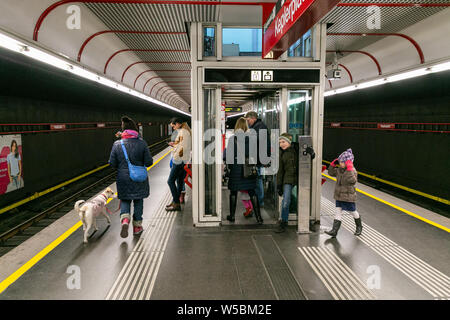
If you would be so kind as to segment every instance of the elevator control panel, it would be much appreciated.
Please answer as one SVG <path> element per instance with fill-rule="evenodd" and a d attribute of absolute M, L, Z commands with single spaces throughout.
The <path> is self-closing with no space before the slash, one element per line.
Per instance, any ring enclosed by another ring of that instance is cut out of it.
<path fill-rule="evenodd" d="M 312 187 L 311 189 L 312 175 L 312 160 L 314 159 L 315 155 L 312 144 L 312 136 L 298 136 L 299 148 L 299 165 L 298 193 L 298 228 L 297 233 L 309 233 L 310 231 L 309 227 L 311 212 L 311 195 Z"/>

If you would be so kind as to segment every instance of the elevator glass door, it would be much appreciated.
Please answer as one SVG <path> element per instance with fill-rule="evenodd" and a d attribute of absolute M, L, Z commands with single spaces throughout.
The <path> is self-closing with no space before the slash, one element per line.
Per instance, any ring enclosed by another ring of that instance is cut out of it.
<path fill-rule="evenodd" d="M 298 143 L 298 135 L 310 135 L 311 109 L 312 90 L 306 90 L 288 89 L 287 114 L 287 132 L 293 136 L 293 142 Z M 294 214 L 297 215 L 298 190 L 296 185 L 292 190 L 290 209 L 290 214 Z"/>

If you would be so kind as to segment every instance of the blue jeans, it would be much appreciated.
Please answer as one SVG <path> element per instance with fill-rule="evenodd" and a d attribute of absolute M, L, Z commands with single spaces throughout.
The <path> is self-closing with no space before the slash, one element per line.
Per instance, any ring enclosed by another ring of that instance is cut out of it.
<path fill-rule="evenodd" d="M 177 204 L 181 203 L 179 199 L 182 191 L 183 191 L 184 180 L 186 173 L 184 169 L 184 163 L 178 164 L 174 163 L 171 169 L 167 183 L 168 183 L 173 199 L 173 203 Z"/>
<path fill-rule="evenodd" d="M 258 167 L 257 170 L 258 171 L 258 175 L 255 192 L 256 192 L 260 206 L 264 206 L 264 192 L 263 181 L 263 177 L 261 174 L 261 167 Z"/>
<path fill-rule="evenodd" d="M 20 188 L 20 180 L 18 175 L 16 176 L 12 176 L 12 180 L 13 180 L 12 182 L 17 190 L 18 189 Z"/>
<path fill-rule="evenodd" d="M 283 197 L 282 204 L 281 219 L 286 222 L 288 221 L 289 211 L 293 186 L 294 185 L 288 184 L 284 184 L 283 187 Z"/>
<path fill-rule="evenodd" d="M 185 192 L 185 183 L 183 178 L 182 183 L 182 192 Z M 170 168 L 174 167 L 173 166 L 173 156 L 170 161 Z"/>
<path fill-rule="evenodd" d="M 142 221 L 143 211 L 143 199 L 133 199 L 135 200 L 121 200 L 121 215 L 125 213 L 127 213 L 131 214 L 131 202 L 133 201 L 134 205 L 133 220 L 137 222 L 138 221 Z"/>

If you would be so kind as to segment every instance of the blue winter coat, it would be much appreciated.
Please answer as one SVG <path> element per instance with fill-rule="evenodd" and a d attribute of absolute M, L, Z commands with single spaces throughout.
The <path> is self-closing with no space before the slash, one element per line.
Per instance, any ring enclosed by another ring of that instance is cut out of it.
<path fill-rule="evenodd" d="M 228 188 L 231 191 L 241 191 L 256 190 L 256 184 L 257 178 L 244 178 L 243 174 L 243 170 L 244 164 L 237 164 L 237 143 L 234 143 L 234 157 L 235 159 L 233 164 L 227 164 L 230 171 L 229 173 Z M 227 152 L 231 152 L 230 147 L 231 139 L 235 139 L 235 134 L 229 138 L 229 144 L 223 155 L 223 159 L 226 163 L 227 156 Z M 245 142 L 245 157 L 249 157 L 249 140 L 248 135 L 246 135 Z"/>
<path fill-rule="evenodd" d="M 148 179 L 143 182 L 135 182 L 130 179 L 128 165 L 123 152 L 120 139 L 113 144 L 109 162 L 112 167 L 117 169 L 117 184 L 118 198 L 122 200 L 126 200 L 143 199 L 149 197 L 149 183 Z M 130 162 L 134 165 L 149 167 L 153 164 L 153 160 L 147 144 L 143 139 L 131 138 L 133 139 L 123 139 L 124 143 Z"/>

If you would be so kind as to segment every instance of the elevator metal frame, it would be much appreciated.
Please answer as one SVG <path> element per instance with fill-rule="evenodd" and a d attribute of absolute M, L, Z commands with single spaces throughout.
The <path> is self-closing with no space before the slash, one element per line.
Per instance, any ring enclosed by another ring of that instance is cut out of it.
<path fill-rule="evenodd" d="M 320 221 L 321 175 L 324 105 L 325 71 L 326 37 L 326 24 L 317 24 L 313 29 L 312 58 L 298 57 L 288 57 L 286 52 L 277 60 L 269 60 L 258 57 L 241 56 L 237 57 L 222 57 L 222 24 L 193 22 L 190 29 L 191 51 L 191 82 L 192 130 L 192 182 L 193 225 L 197 227 L 215 227 L 220 225 L 222 220 L 222 193 L 221 176 L 222 152 L 215 152 L 216 168 L 216 215 L 205 215 L 205 170 L 203 159 L 204 107 L 204 88 L 215 89 L 215 128 L 220 131 L 221 125 L 221 85 L 230 85 L 230 83 L 204 83 L 204 73 L 206 68 L 240 69 L 267 69 L 271 70 L 282 69 L 315 69 L 320 70 L 320 83 L 257 83 L 263 87 L 273 88 L 281 91 L 281 100 L 280 133 L 287 131 L 287 117 L 288 89 L 294 89 L 301 90 L 308 89 L 312 91 L 311 110 L 311 134 L 316 155 L 312 164 L 311 209 L 310 220 Z M 203 27 L 216 27 L 216 57 L 203 57 Z M 215 150 L 221 150 L 222 139 L 215 139 Z M 254 83 L 232 83 L 239 85 L 254 85 Z M 262 26 L 244 26 L 250 28 Z"/>

